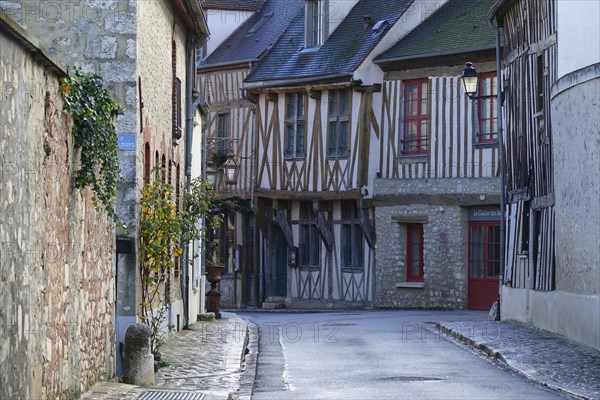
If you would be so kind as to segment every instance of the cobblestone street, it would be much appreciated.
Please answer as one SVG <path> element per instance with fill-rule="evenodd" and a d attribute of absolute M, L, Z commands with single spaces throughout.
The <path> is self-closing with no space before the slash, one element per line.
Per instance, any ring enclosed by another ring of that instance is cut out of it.
<path fill-rule="evenodd" d="M 117 383 L 105 383 L 97 385 L 80 398 L 88 400 L 129 400 L 144 398 L 144 394 L 159 392 L 169 399 L 200 399 L 211 400 L 232 398 L 241 399 L 249 399 L 251 394 L 254 367 L 246 368 L 244 364 L 252 364 L 256 359 L 256 346 L 247 341 L 256 341 L 256 334 L 253 327 L 233 313 L 223 313 L 223 318 L 212 322 L 197 322 L 191 325 L 188 330 L 180 331 L 160 348 L 161 356 L 171 365 L 159 369 L 156 375 L 156 384 L 151 387 L 141 387 Z M 249 354 L 243 357 L 246 347 L 249 347 Z M 184 394 L 196 396 L 183 398 Z"/>

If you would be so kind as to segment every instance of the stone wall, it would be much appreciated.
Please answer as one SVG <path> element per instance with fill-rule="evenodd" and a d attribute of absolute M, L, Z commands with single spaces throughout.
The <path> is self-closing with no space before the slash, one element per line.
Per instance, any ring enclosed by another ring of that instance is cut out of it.
<path fill-rule="evenodd" d="M 63 68 L 81 67 L 84 71 L 97 73 L 103 77 L 105 86 L 113 97 L 119 104 L 123 112 L 118 118 L 118 134 L 134 135 L 138 132 L 137 125 L 137 91 L 136 52 L 137 38 L 136 1 L 132 0 L 39 0 L 8 0 L 0 2 L 0 5 L 12 19 L 37 37 L 40 42 Z M 117 233 L 120 237 L 132 238 L 136 230 L 136 201 L 138 191 L 135 186 L 136 172 L 136 160 L 134 151 L 121 151 L 119 157 L 121 172 L 118 188 L 116 212 L 129 230 L 118 229 Z"/>
<path fill-rule="evenodd" d="M 375 222 L 377 236 L 376 253 L 376 287 L 375 306 L 382 308 L 427 308 L 462 309 L 467 306 L 468 262 L 468 227 L 467 206 L 496 205 L 499 191 L 499 180 L 495 178 L 457 178 L 453 179 L 431 179 L 411 180 L 375 179 L 374 200 L 376 205 Z M 423 282 L 407 282 L 405 222 L 423 221 Z M 465 196 L 466 201 L 450 200 L 452 196 Z M 378 202 L 378 198 L 386 198 L 385 202 Z M 479 202 L 472 202 L 473 194 Z M 400 223 L 392 218 L 400 219 Z"/>
<path fill-rule="evenodd" d="M 0 399 L 75 398 L 95 382 L 114 376 L 114 225 L 104 214 L 95 212 L 90 191 L 74 189 L 72 181 L 78 158 L 78 151 L 74 149 L 69 120 L 63 112 L 58 80 L 64 73 L 32 37 L 0 11 L 0 74 L 2 78 L 0 110 L 0 152 L 2 156 L 0 182 L 0 335 Z"/>

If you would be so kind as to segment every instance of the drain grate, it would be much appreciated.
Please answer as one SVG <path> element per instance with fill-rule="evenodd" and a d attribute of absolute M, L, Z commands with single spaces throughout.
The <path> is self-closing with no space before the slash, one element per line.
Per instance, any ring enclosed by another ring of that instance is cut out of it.
<path fill-rule="evenodd" d="M 388 377 L 380 378 L 380 380 L 385 381 L 415 381 L 419 382 L 436 381 L 440 381 L 443 379 L 431 377 L 411 376 L 396 376 L 394 377 Z"/>
<path fill-rule="evenodd" d="M 180 392 L 174 391 L 145 391 L 138 396 L 136 400 L 201 400 L 205 398 L 205 394 L 200 393 Z"/>

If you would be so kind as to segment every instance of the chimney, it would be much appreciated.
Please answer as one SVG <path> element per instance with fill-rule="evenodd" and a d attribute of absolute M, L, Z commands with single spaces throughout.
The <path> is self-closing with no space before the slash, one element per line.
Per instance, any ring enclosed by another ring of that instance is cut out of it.
<path fill-rule="evenodd" d="M 364 21 L 364 29 L 365 31 L 369 29 L 371 26 L 371 17 L 370 15 L 366 15 L 363 17 Z"/>

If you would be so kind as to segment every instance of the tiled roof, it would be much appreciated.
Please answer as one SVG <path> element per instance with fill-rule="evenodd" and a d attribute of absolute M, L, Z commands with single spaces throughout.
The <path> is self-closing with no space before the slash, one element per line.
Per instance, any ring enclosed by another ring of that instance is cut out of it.
<path fill-rule="evenodd" d="M 381 39 L 404 12 L 413 0 L 360 0 L 352 9 L 347 16 L 319 49 L 315 51 L 302 51 L 304 46 L 304 7 L 300 10 L 295 18 L 271 50 L 251 73 L 247 78 L 245 82 L 251 82 L 322 77 L 341 74 L 351 74 L 374 48 Z M 382 20 L 387 20 L 390 24 L 377 35 L 370 29 L 364 29 L 364 18 L 367 15 L 371 17 L 372 25 Z"/>
<path fill-rule="evenodd" d="M 490 48 L 495 46 L 495 29 L 490 26 L 487 14 L 496 0 L 451 0 L 388 50 L 376 57 L 375 62 L 381 62 L 426 56 L 456 53 L 469 50 Z"/>
<path fill-rule="evenodd" d="M 259 11 L 266 0 L 205 0 L 203 3 L 203 8 L 206 9 L 237 10 L 244 11 Z"/>
<path fill-rule="evenodd" d="M 261 10 L 242 24 L 216 49 L 198 66 L 200 68 L 217 64 L 234 63 L 238 61 L 255 60 L 274 44 L 299 11 L 304 8 L 304 0 L 266 0 Z"/>

